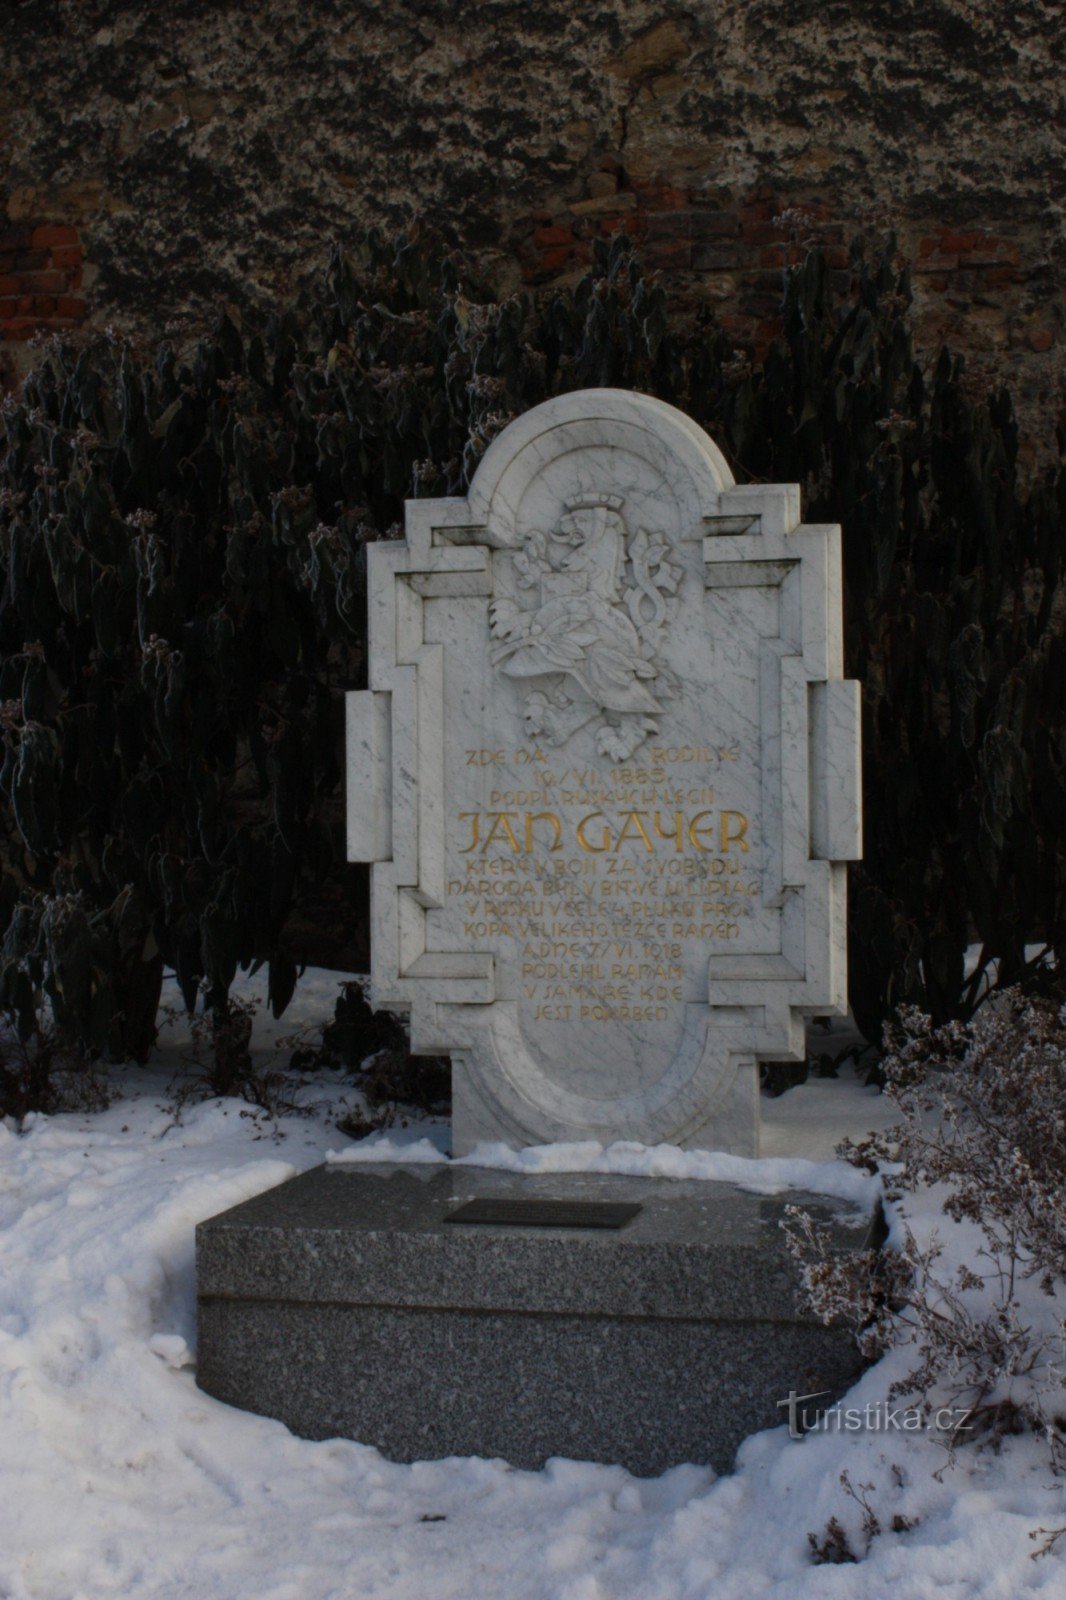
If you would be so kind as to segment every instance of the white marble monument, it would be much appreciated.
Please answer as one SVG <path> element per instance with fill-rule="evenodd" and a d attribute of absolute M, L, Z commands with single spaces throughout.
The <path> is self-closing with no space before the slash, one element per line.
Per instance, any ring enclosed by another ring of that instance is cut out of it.
<path fill-rule="evenodd" d="M 556 1140 L 633 1140 L 758 1153 L 757 1061 L 802 1058 L 805 1018 L 846 1010 L 845 863 L 861 855 L 858 684 L 842 680 L 839 528 L 802 524 L 797 485 L 736 486 L 720 451 L 685 414 L 640 394 L 604 389 L 572 393 L 538 406 L 509 426 L 488 449 L 465 498 L 408 502 L 405 539 L 369 547 L 370 690 L 347 695 L 349 859 L 372 863 L 372 1003 L 410 1014 L 413 1050 L 452 1056 L 456 1153 L 488 1138 L 519 1146 Z"/>

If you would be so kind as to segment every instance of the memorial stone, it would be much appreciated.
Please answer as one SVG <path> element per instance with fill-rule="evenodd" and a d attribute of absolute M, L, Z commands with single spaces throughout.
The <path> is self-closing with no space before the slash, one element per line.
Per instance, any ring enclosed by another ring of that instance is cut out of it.
<path fill-rule="evenodd" d="M 409 501 L 404 540 L 369 547 L 370 689 L 347 696 L 349 859 L 372 862 L 372 1003 L 409 1014 L 413 1050 L 452 1057 L 454 1152 L 494 1139 L 516 1147 L 564 1139 L 632 1140 L 757 1153 L 757 1061 L 803 1058 L 805 1018 L 846 1010 L 845 863 L 860 856 L 858 684 L 842 680 L 840 529 L 802 523 L 797 485 L 735 485 L 724 457 L 702 430 L 676 409 L 641 394 L 605 389 L 574 392 L 538 406 L 507 427 L 487 450 L 465 498 Z"/>
<path fill-rule="evenodd" d="M 372 863 L 372 1002 L 409 1014 L 413 1049 L 452 1056 L 454 1151 L 462 1155 L 479 1141 L 633 1140 L 757 1153 L 757 1061 L 802 1055 L 805 1018 L 845 1010 L 845 862 L 860 854 L 858 685 L 841 680 L 839 529 L 801 524 L 796 486 L 736 486 L 714 443 L 679 411 L 642 395 L 597 389 L 553 399 L 512 423 L 488 449 L 465 498 L 409 502 L 405 539 L 369 548 L 370 688 L 347 696 L 349 857 Z M 580 1173 L 528 1176 L 466 1164 L 349 1167 L 341 1162 L 298 1177 L 198 1228 L 199 1384 L 216 1397 L 275 1416 L 309 1437 L 352 1436 L 405 1460 L 472 1452 L 535 1467 L 559 1453 L 654 1473 L 683 1460 L 727 1467 L 747 1433 L 781 1422 L 783 1397 L 839 1395 L 858 1370 L 848 1331 L 820 1327 L 801 1301 L 780 1225 L 785 1205 L 717 1183 Z M 813 1199 L 843 1255 L 872 1243 L 868 1216 L 843 1203 Z"/>

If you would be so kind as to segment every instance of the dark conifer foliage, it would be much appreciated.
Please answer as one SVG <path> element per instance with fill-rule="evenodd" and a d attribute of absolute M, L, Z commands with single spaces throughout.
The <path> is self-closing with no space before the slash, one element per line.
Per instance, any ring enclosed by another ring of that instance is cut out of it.
<path fill-rule="evenodd" d="M 164 963 L 175 969 L 185 997 L 222 1008 L 238 967 L 267 961 L 272 1008 L 282 1012 L 298 978 L 291 918 L 315 883 L 342 872 L 343 693 L 365 674 L 364 546 L 399 524 L 405 497 L 462 493 L 487 444 L 514 416 L 555 393 L 598 384 L 644 389 L 689 410 L 734 460 L 738 479 L 799 480 L 807 519 L 844 523 L 848 672 L 864 682 L 867 858 L 852 874 L 851 989 L 860 1023 L 871 1031 L 900 999 L 919 1002 L 939 1018 L 971 1008 L 977 991 L 963 987 L 963 950 L 974 938 L 1012 981 L 1024 972 L 1026 943 L 1062 944 L 1066 776 L 1062 477 L 1021 488 L 1009 395 L 974 396 L 948 352 L 924 366 L 910 347 L 908 285 L 888 246 L 866 264 L 856 247 L 853 297 L 836 305 L 817 252 L 785 277 L 785 337 L 754 367 L 713 322 L 673 329 L 664 294 L 623 239 L 604 246 L 576 287 L 497 300 L 453 257 L 411 239 L 334 254 L 319 291 L 257 330 L 226 317 L 194 347 L 167 338 L 149 352 L 107 335 L 80 349 L 51 344 L 19 397 L 4 402 L 0 462 L 0 693 L 4 755 L 0 781 L 0 1005 L 29 1040 L 43 992 L 64 1035 L 92 1054 L 147 1054 Z"/>

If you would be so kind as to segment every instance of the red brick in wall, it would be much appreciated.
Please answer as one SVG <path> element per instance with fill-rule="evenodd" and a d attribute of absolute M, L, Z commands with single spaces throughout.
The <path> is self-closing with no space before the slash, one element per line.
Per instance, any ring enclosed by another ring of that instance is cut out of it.
<path fill-rule="evenodd" d="M 0 341 L 25 341 L 38 332 L 65 331 L 77 326 L 86 318 L 87 305 L 81 292 L 83 275 L 83 250 L 77 229 L 65 222 L 43 221 L 8 227 L 0 233 Z"/>
<path fill-rule="evenodd" d="M 681 300 L 712 303 L 723 326 L 758 359 L 781 330 L 782 269 L 798 263 L 813 243 L 822 248 L 838 288 L 845 289 L 852 278 L 847 229 L 820 200 L 789 203 L 765 183 L 744 195 L 687 191 L 665 181 L 624 183 L 614 168 L 589 180 L 590 199 L 554 211 L 538 210 L 514 241 L 525 282 L 538 286 L 581 270 L 590 259 L 592 238 L 623 230 L 639 240 L 646 265 L 661 272 L 669 287 L 682 289 Z M 1018 245 L 982 229 L 959 233 L 945 225 L 900 241 L 902 257 L 910 263 L 919 319 L 931 347 L 941 338 L 958 343 L 960 324 L 968 318 L 983 325 L 984 344 L 1043 353 L 1055 345 L 1059 333 L 1052 307 L 1045 318 L 1017 313 L 1017 302 L 1030 274 Z"/>
<path fill-rule="evenodd" d="M 591 259 L 592 239 L 626 232 L 638 241 L 647 266 L 661 275 L 677 311 L 708 303 L 738 347 L 760 360 L 781 330 L 782 271 L 800 261 L 812 243 L 822 247 L 837 290 L 846 293 L 853 277 L 848 246 L 853 227 L 835 218 L 831 206 L 820 199 L 788 199 L 766 182 L 739 196 L 725 188 L 690 190 L 664 179 L 630 179 L 610 156 L 586 179 L 587 198 L 532 213 L 511 232 L 510 250 L 528 284 L 540 286 L 582 271 Z M 948 225 L 915 223 L 900 240 L 901 256 L 911 266 L 919 339 L 928 356 L 942 341 L 959 350 L 981 345 L 988 377 L 1001 376 L 994 359 L 1010 352 L 1046 358 L 1062 338 L 1055 305 L 1040 306 L 1030 283 L 1032 266 L 1017 243 L 978 227 L 963 232 Z M 41 219 L 0 230 L 0 390 L 15 383 L 30 359 L 24 343 L 37 333 L 68 332 L 87 321 L 87 302 L 83 292 L 83 245 L 79 228 L 68 221 Z"/>

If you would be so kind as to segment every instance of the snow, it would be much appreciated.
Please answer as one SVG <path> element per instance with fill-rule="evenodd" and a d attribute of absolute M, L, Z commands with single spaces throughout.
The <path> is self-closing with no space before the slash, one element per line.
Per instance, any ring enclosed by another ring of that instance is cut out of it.
<path fill-rule="evenodd" d="M 182 1043 L 175 1028 L 154 1071 L 115 1071 L 117 1098 L 105 1112 L 32 1118 L 24 1133 L 0 1123 L 0 1594 L 3 1600 L 577 1600 L 928 1600 L 1008 1600 L 1026 1594 L 1062 1597 L 1066 1577 L 1059 1553 L 1032 1560 L 1031 1530 L 1066 1521 L 1040 1440 L 1008 1437 L 998 1451 L 967 1449 L 952 1469 L 932 1437 L 898 1433 L 811 1434 L 795 1442 L 781 1426 L 748 1439 L 730 1476 L 687 1465 L 654 1480 L 636 1480 L 619 1468 L 556 1459 L 536 1474 L 475 1458 L 397 1466 L 354 1441 L 300 1441 L 278 1423 L 223 1406 L 195 1388 L 194 1224 L 340 1151 L 343 1141 L 331 1119 L 354 1092 L 327 1073 L 302 1088 L 312 1114 L 275 1119 L 238 1101 L 203 1101 L 176 1114 L 170 1081 Z M 773 1156 L 730 1173 L 769 1192 L 796 1182 L 832 1184 L 825 1145 L 804 1139 L 828 1110 L 838 1131 L 861 1135 L 883 1108 L 861 1084 L 813 1082 L 768 1104 Z M 838 1516 L 857 1551 L 865 1548 L 860 1508 L 839 1483 L 841 1470 L 867 1491 L 886 1530 L 895 1514 L 916 1523 L 908 1532 L 881 1532 L 858 1564 L 812 1566 L 806 1536 Z M 548 1150 L 526 1157 L 531 1170 L 570 1170 L 579 1159 L 607 1169 L 689 1175 L 691 1157 L 634 1148 Z M 260 1046 L 331 1010 L 337 979 L 310 974 L 282 1025 L 259 1025 Z M 864 1375 L 847 1400 L 857 1406 L 882 1400 L 907 1358 L 898 1350 Z M 443 1125 L 413 1123 L 388 1138 L 423 1159 L 443 1160 Z M 702 1175 L 724 1176 L 723 1157 L 708 1156 Z M 836 1192 L 860 1198 L 842 1167 Z"/>
<path fill-rule="evenodd" d="M 519 1173 L 598 1172 L 645 1177 L 726 1181 L 744 1189 L 766 1194 L 798 1189 L 838 1196 L 869 1209 L 879 1193 L 879 1180 L 841 1162 L 817 1162 L 799 1157 L 753 1160 L 720 1152 L 688 1151 L 667 1145 L 649 1147 L 633 1142 L 616 1142 L 607 1147 L 595 1141 L 529 1147 L 518 1152 L 498 1143 L 479 1143 L 469 1155 L 451 1161 L 449 1165 L 490 1167 Z M 382 1134 L 343 1149 L 327 1151 L 327 1163 L 352 1165 L 403 1160 L 424 1163 L 446 1163 L 449 1159 L 433 1138 L 397 1139 Z"/>

